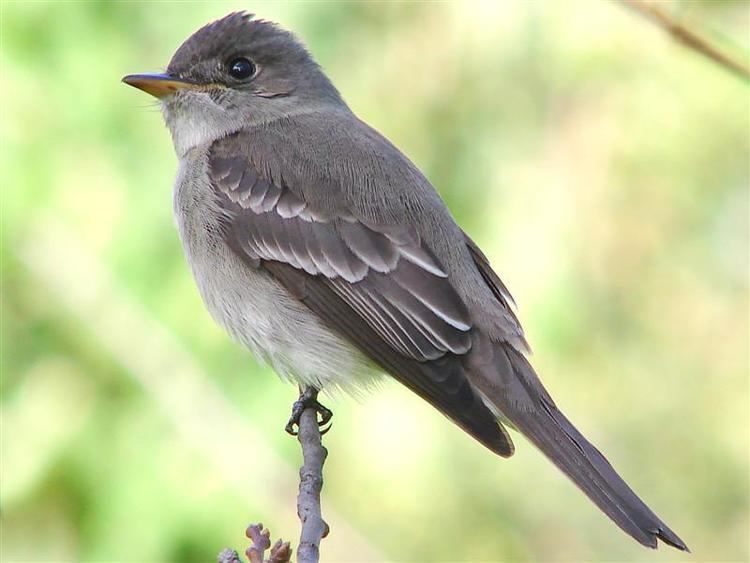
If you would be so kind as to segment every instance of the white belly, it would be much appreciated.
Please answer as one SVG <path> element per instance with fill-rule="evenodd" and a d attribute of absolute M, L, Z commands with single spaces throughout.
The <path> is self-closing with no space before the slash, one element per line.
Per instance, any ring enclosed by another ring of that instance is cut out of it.
<path fill-rule="evenodd" d="M 348 392 L 356 392 L 371 383 L 377 371 L 362 353 L 329 329 L 303 304 L 296 300 L 266 270 L 252 268 L 241 261 L 223 241 L 216 227 L 215 214 L 209 211 L 213 205 L 213 196 L 202 172 L 206 156 L 191 151 L 181 163 L 175 187 L 174 202 L 176 220 L 185 252 L 204 303 L 213 317 L 234 338 L 250 349 L 258 359 L 269 362 L 283 378 L 329 391 L 337 387 Z"/>

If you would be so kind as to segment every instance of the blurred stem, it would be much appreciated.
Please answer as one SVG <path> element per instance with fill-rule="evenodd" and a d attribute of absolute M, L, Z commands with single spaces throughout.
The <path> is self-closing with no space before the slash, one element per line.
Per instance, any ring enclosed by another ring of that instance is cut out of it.
<path fill-rule="evenodd" d="M 300 482 L 297 503 L 298 514 L 302 528 L 297 554 L 298 563 L 318 563 L 320 556 L 320 544 L 322 539 L 328 535 L 329 528 L 322 516 L 320 497 L 323 484 L 323 467 L 327 454 L 327 450 L 322 444 L 322 437 L 318 423 L 318 414 L 315 407 L 307 407 L 300 416 L 298 438 L 302 448 L 303 456 L 303 464 L 300 470 Z"/>
<path fill-rule="evenodd" d="M 705 38 L 700 36 L 697 32 L 678 21 L 659 5 L 654 2 L 650 2 L 646 0 L 618 0 L 624 5 L 647 17 L 671 34 L 677 41 L 709 58 L 721 66 L 745 79 L 750 79 L 750 68 L 745 61 L 737 60 L 722 51 Z"/>

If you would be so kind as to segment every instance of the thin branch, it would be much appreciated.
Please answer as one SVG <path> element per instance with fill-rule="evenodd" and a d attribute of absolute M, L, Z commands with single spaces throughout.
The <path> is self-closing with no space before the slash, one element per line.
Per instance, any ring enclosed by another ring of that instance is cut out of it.
<path fill-rule="evenodd" d="M 251 563 L 264 563 L 264 557 L 265 551 L 269 549 L 271 545 L 270 538 L 270 531 L 264 528 L 262 523 L 252 524 L 246 529 L 246 536 L 253 541 L 251 547 L 247 548 L 245 553 Z"/>
<path fill-rule="evenodd" d="M 239 555 L 236 551 L 229 548 L 225 548 L 217 557 L 217 563 L 243 563 Z"/>
<path fill-rule="evenodd" d="M 326 448 L 322 446 L 320 430 L 318 424 L 318 413 L 314 407 L 307 407 L 300 417 L 298 439 L 301 445 L 303 453 L 303 465 L 300 471 L 300 480 L 297 509 L 302 526 L 300 541 L 297 551 L 298 563 L 318 563 L 320 555 L 320 541 L 329 534 L 329 527 L 322 517 L 320 501 L 320 495 L 323 484 L 323 467 L 327 454 Z"/>
<path fill-rule="evenodd" d="M 267 563 L 290 563 L 292 554 L 292 550 L 290 546 L 289 542 L 284 542 L 279 538 L 270 549 L 270 556 Z"/>
<path fill-rule="evenodd" d="M 305 390 L 300 387 L 300 400 L 295 403 L 294 413 L 298 405 L 302 403 L 302 395 L 309 395 L 311 406 L 306 407 L 299 416 L 297 437 L 302 448 L 303 464 L 300 470 L 300 481 L 297 502 L 297 510 L 302 529 L 297 554 L 298 563 L 318 563 L 320 558 L 320 544 L 322 539 L 328 535 L 329 527 L 322 517 L 320 498 L 323 482 L 323 468 L 327 455 L 327 450 L 322 444 L 322 436 L 318 420 L 318 409 L 322 408 L 317 402 L 317 391 L 312 388 Z M 271 547 L 270 532 L 259 523 L 248 526 L 245 534 L 253 543 L 245 552 L 250 563 L 289 563 L 292 553 L 290 543 L 279 540 Z M 236 551 L 227 548 L 220 553 L 217 559 L 218 563 L 242 563 Z M 264 555 L 270 547 L 270 555 L 267 560 Z"/>
<path fill-rule="evenodd" d="M 644 0 L 618 0 L 624 5 L 629 7 L 653 21 L 673 36 L 677 41 L 711 59 L 723 67 L 745 79 L 750 79 L 750 68 L 745 61 L 736 60 L 721 50 L 696 32 L 676 20 L 669 14 L 655 3 Z"/>
<path fill-rule="evenodd" d="M 247 549 L 245 553 L 251 563 L 289 563 L 291 558 L 292 551 L 289 542 L 284 542 L 279 538 L 272 547 L 270 541 L 270 534 L 269 530 L 264 528 L 262 523 L 249 525 L 246 531 L 246 536 L 253 541 L 253 545 Z M 264 559 L 265 551 L 270 548 L 269 559 Z"/>
<path fill-rule="evenodd" d="M 278 539 L 275 544 L 271 547 L 269 530 L 264 528 L 262 523 L 252 524 L 246 529 L 246 536 L 252 541 L 252 545 L 244 551 L 250 563 L 290 563 L 292 552 L 289 542 L 284 542 Z M 226 548 L 217 556 L 217 563 L 243 563 L 238 553 L 234 550 Z M 265 559 L 265 552 L 270 549 L 269 558 Z"/>

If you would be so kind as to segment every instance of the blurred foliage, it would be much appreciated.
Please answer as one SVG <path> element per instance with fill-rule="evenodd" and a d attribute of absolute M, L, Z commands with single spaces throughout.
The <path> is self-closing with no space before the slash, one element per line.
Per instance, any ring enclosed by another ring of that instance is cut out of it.
<path fill-rule="evenodd" d="M 747 84 L 674 42 L 663 31 L 614 3 L 514 1 L 475 3 L 284 3 L 2 2 L 2 385 L 2 561 L 210 561 L 224 545 L 242 546 L 244 524 L 261 519 L 274 533 L 296 541 L 295 489 L 299 447 L 281 430 L 295 392 L 227 339 L 205 313 L 185 264 L 172 220 L 170 187 L 177 163 L 155 102 L 118 82 L 123 74 L 163 69 L 179 43 L 199 26 L 234 9 L 251 9 L 300 33 L 356 112 L 398 144 L 432 179 L 466 230 L 480 243 L 516 297 L 540 373 L 559 403 L 647 501 L 692 546 L 692 561 L 748 560 L 748 196 L 750 140 Z M 669 549 L 646 551 L 620 532 L 521 437 L 513 460 L 497 460 L 403 388 L 387 383 L 380 392 L 359 401 L 333 397 L 334 428 L 325 438 L 330 449 L 323 503 L 333 529 L 324 546 L 325 561 L 682 560 L 685 555 Z M 710 38 L 746 57 L 750 23 L 746 1 L 671 3 L 674 14 L 696 23 Z"/>

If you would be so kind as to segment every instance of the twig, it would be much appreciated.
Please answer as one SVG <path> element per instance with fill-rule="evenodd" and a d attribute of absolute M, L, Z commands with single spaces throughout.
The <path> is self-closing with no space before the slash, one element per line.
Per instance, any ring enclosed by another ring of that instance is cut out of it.
<path fill-rule="evenodd" d="M 300 415 L 297 436 L 302 448 L 303 464 L 300 470 L 300 481 L 297 502 L 297 510 L 302 528 L 297 554 L 298 563 L 318 563 L 320 556 L 320 544 L 322 539 L 328 535 L 329 527 L 322 517 L 320 498 L 323 482 L 323 468 L 327 455 L 327 450 L 322 444 L 322 436 L 318 421 L 318 412 L 315 406 L 308 406 Z M 248 525 L 246 535 L 253 543 L 245 552 L 250 563 L 289 563 L 292 555 L 290 544 L 279 540 L 271 547 L 269 530 L 264 528 L 262 523 Z M 217 563 L 242 563 L 236 551 L 226 548 L 218 556 Z M 265 552 L 270 548 L 269 558 L 265 560 Z M 317 392 L 311 397 L 315 403 Z M 301 397 L 304 389 L 300 388 Z"/>
<path fill-rule="evenodd" d="M 262 523 L 252 524 L 246 529 L 246 535 L 254 543 L 245 551 L 246 555 L 251 563 L 264 563 L 264 552 L 271 547 L 270 538 L 270 531 L 264 528 Z"/>
<path fill-rule="evenodd" d="M 238 553 L 236 551 L 229 548 L 225 548 L 217 557 L 217 563 L 242 563 Z"/>
<path fill-rule="evenodd" d="M 264 529 L 262 522 L 257 524 L 251 524 L 246 531 L 246 536 L 253 541 L 253 545 L 246 550 L 246 555 L 251 563 L 289 563 L 291 556 L 291 550 L 289 542 L 283 542 L 279 538 L 271 548 L 269 529 Z M 269 559 L 264 559 L 265 551 L 270 548 L 270 555 Z"/>
<path fill-rule="evenodd" d="M 298 439 L 301 445 L 303 453 L 303 464 L 300 470 L 300 480 L 297 509 L 302 526 L 300 541 L 297 551 L 298 563 L 315 563 L 319 561 L 320 541 L 328 535 L 329 528 L 322 517 L 320 501 L 320 495 L 323 484 L 323 467 L 327 454 L 326 448 L 322 446 L 317 411 L 313 406 L 305 409 L 300 417 Z"/>
<path fill-rule="evenodd" d="M 655 3 L 644 0 L 619 0 L 622 4 L 631 8 L 650 19 L 667 31 L 677 40 L 686 46 L 702 54 L 727 69 L 746 79 L 750 79 L 750 68 L 746 62 L 736 60 L 720 50 L 715 46 L 692 30 L 676 20 Z"/>
<path fill-rule="evenodd" d="M 271 548 L 268 563 L 290 563 L 292 552 L 289 542 L 284 542 L 278 539 Z"/>
<path fill-rule="evenodd" d="M 252 524 L 246 529 L 246 535 L 254 543 L 244 552 L 251 563 L 290 563 L 292 552 L 289 542 L 282 542 L 282 540 L 277 540 L 275 544 L 271 547 L 269 530 L 265 529 L 262 523 Z M 217 556 L 217 563 L 242 563 L 239 554 L 234 550 L 226 548 Z M 265 559 L 265 552 L 270 548 L 269 558 Z"/>

